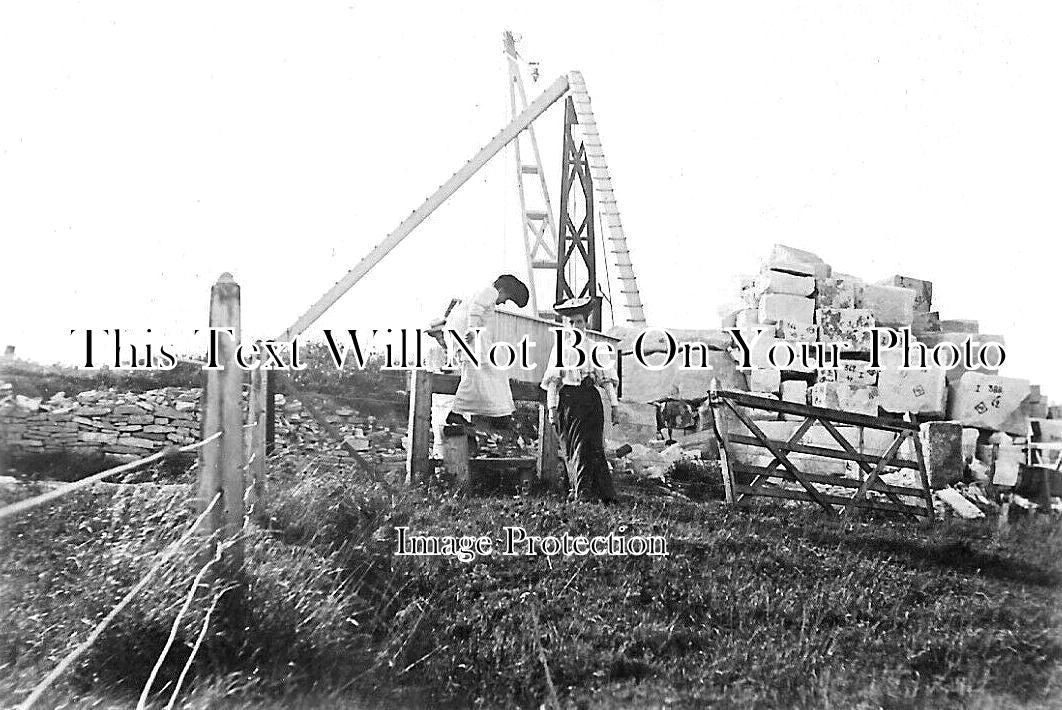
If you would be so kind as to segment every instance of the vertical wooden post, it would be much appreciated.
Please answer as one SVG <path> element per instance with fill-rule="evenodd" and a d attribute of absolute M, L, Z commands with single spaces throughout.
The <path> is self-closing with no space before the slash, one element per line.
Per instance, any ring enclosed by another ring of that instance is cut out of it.
<path fill-rule="evenodd" d="M 720 401 L 718 396 L 719 384 L 717 379 L 712 378 L 709 385 L 708 398 L 709 406 L 712 416 L 713 431 L 717 440 L 721 473 L 724 486 L 725 501 L 731 507 L 736 506 L 738 499 L 735 489 L 735 482 L 729 459 L 727 429 L 725 418 L 719 416 Z"/>
<path fill-rule="evenodd" d="M 200 449 L 198 498 L 201 512 L 220 491 L 222 497 L 203 522 L 207 532 L 220 531 L 222 540 L 237 535 L 242 527 L 244 510 L 244 450 L 242 400 L 242 371 L 235 363 L 235 352 L 240 336 L 240 290 L 230 273 L 224 273 L 211 289 L 210 327 L 233 329 L 234 339 L 222 333 L 218 335 L 218 368 L 207 370 L 203 432 L 208 437 L 221 430 L 221 437 Z M 226 559 L 235 566 L 242 563 L 242 544 L 236 543 L 227 548 Z"/>
<path fill-rule="evenodd" d="M 433 375 L 429 370 L 415 369 L 410 371 L 409 388 L 408 445 L 406 464 L 406 483 L 411 485 L 418 480 L 423 480 L 428 474 L 430 438 L 431 434 L 431 411 L 433 384 Z"/>
<path fill-rule="evenodd" d="M 536 465 L 538 478 L 541 483 L 552 489 L 557 485 L 558 471 L 558 439 L 556 430 L 549 419 L 547 406 L 543 402 L 539 408 L 539 451 Z"/>
<path fill-rule="evenodd" d="M 275 448 L 275 412 L 276 372 L 272 370 L 268 370 L 265 376 L 266 385 L 265 414 L 265 449 L 267 455 L 272 455 Z"/>
<path fill-rule="evenodd" d="M 248 477 L 252 491 L 250 498 L 252 517 L 261 521 L 266 517 L 265 504 L 266 486 L 265 482 L 266 468 L 266 408 L 268 372 L 258 368 L 252 371 L 248 408 L 248 415 L 249 433 L 248 458 L 250 462 L 248 468 Z"/>

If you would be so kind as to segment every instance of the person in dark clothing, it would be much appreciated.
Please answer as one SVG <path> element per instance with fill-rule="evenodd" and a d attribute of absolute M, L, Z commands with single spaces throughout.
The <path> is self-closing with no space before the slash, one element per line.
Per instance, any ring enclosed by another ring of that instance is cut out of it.
<path fill-rule="evenodd" d="M 617 378 L 614 368 L 596 367 L 588 356 L 582 366 L 566 362 L 563 367 L 557 366 L 557 350 L 555 345 L 541 384 L 547 392 L 547 402 L 550 420 L 556 427 L 564 449 L 569 483 L 569 498 L 573 500 L 598 500 L 609 503 L 618 499 L 605 455 L 603 439 L 604 411 L 601 392 L 607 397 L 611 418 L 615 422 L 619 412 L 616 391 Z M 588 315 L 594 302 L 588 298 L 570 299 L 554 307 L 555 312 L 564 317 L 568 328 L 586 331 Z M 572 333 L 563 333 L 564 337 L 574 337 Z"/>

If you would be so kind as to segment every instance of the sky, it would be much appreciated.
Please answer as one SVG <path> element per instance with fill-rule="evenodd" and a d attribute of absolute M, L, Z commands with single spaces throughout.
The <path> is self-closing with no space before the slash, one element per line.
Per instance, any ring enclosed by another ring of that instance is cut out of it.
<path fill-rule="evenodd" d="M 982 332 L 1006 336 L 1008 361 L 1000 373 L 1039 382 L 1053 400 L 1062 400 L 1057 288 L 1061 271 L 1062 103 L 1058 89 L 1060 8 L 1048 3 L 985 2 L 643 3 L 603 2 L 371 3 L 349 0 L 325 3 L 4 3 L 0 12 L 0 342 L 37 361 L 76 362 L 84 350 L 73 329 L 121 327 L 185 351 L 201 350 L 211 284 L 226 271 L 241 284 L 244 334 L 268 338 L 279 334 L 507 123 L 508 99 L 501 33 L 513 29 L 524 57 L 540 63 L 541 81 L 528 84 L 529 99 L 562 73 L 580 69 L 587 82 L 650 324 L 670 328 L 718 328 L 717 307 L 735 297 L 739 275 L 755 273 L 775 242 L 816 252 L 838 271 L 875 281 L 898 273 L 931 280 L 940 317 L 979 319 Z M 512 154 L 505 150 L 420 226 L 312 328 L 417 327 L 438 315 L 452 296 L 465 296 L 504 271 L 522 274 L 524 258 Z M 536 123 L 554 203 L 559 186 L 561 113 L 558 103 Z"/>

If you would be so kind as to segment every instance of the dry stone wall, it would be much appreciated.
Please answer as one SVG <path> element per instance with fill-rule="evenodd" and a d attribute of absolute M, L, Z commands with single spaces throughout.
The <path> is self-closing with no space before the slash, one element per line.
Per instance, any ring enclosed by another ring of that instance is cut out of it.
<path fill-rule="evenodd" d="M 47 453 L 108 454 L 144 456 L 171 445 L 184 445 L 199 439 L 201 388 L 166 388 L 137 393 L 108 390 L 89 390 L 70 397 L 61 392 L 45 400 L 11 394 L 10 385 L 0 385 L 0 444 L 11 454 Z"/>

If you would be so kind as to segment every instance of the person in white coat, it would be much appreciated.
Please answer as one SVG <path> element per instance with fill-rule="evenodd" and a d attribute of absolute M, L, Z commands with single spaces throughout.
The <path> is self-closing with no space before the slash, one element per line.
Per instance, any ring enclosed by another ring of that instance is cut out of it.
<path fill-rule="evenodd" d="M 455 342 L 449 342 L 450 350 L 455 353 L 454 360 L 459 363 L 461 378 L 451 413 L 467 420 L 474 414 L 507 421 L 515 410 L 508 372 L 492 366 L 487 357 L 496 335 L 496 306 L 510 300 L 521 308 L 527 305 L 529 298 L 528 287 L 519 279 L 507 273 L 498 277 L 492 284 L 460 302 L 447 314 L 446 325 L 447 339 L 453 338 L 449 331 L 457 332 L 476 354 L 480 366 L 476 367 Z M 474 328 L 481 328 L 478 347 Z"/>

